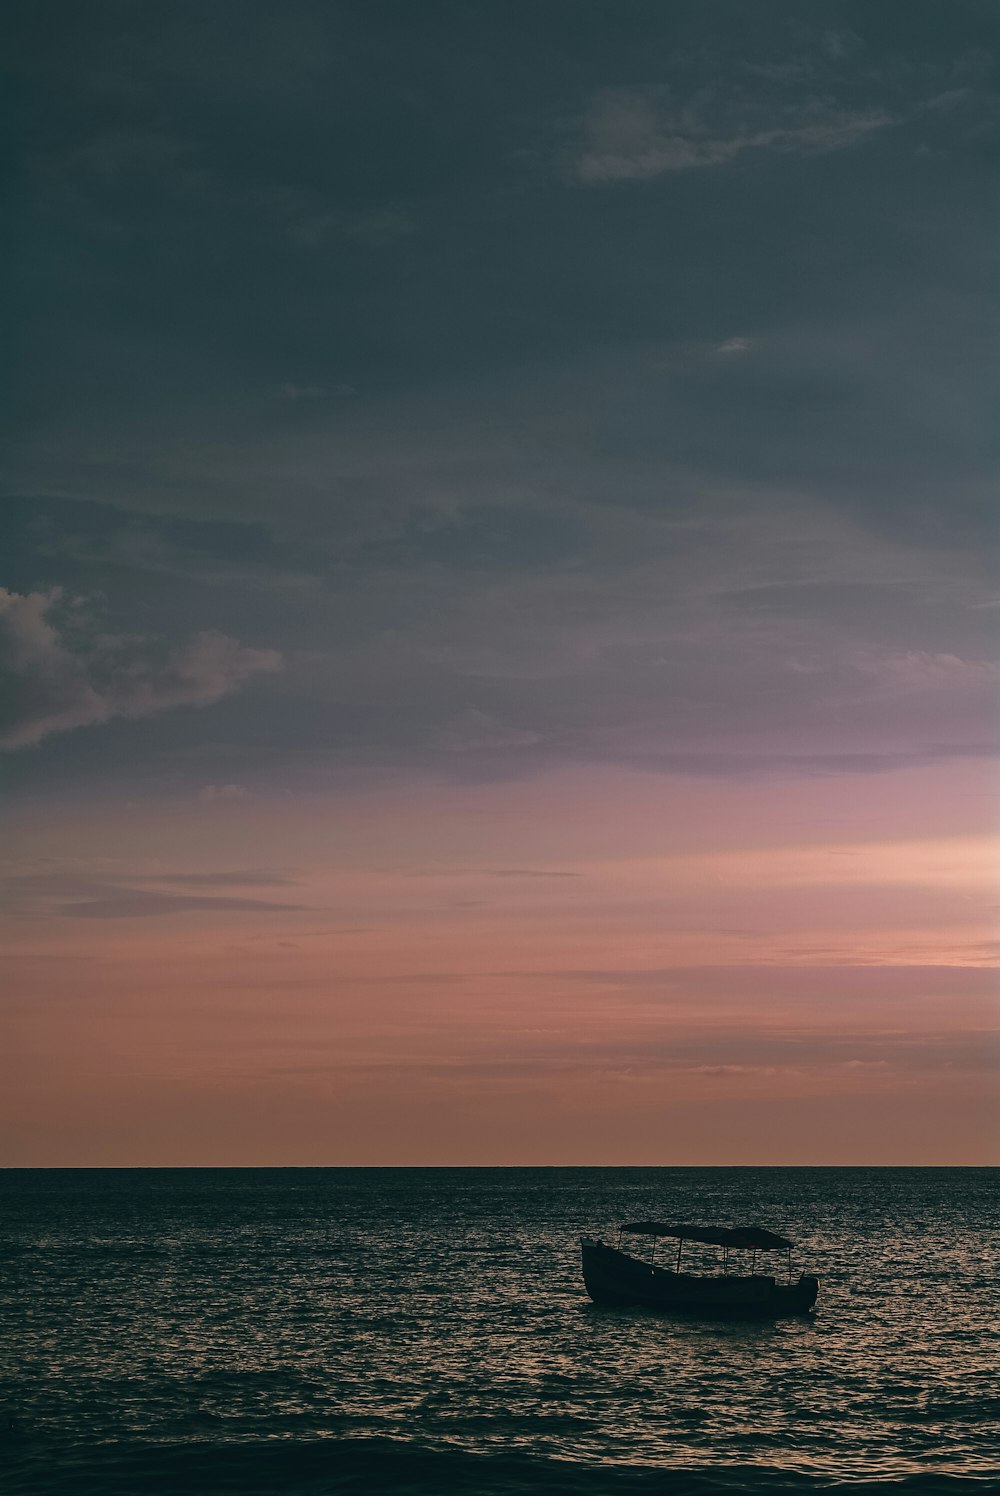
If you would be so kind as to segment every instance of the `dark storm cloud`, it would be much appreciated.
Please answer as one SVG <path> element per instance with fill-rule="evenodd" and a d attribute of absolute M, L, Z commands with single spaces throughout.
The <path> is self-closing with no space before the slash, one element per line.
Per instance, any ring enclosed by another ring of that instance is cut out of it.
<path fill-rule="evenodd" d="M 56 632 L 25 679 L 7 741 L 34 745 L 40 773 L 72 762 L 93 773 L 119 752 L 137 766 L 213 742 L 222 791 L 243 789 L 241 761 L 274 768 L 314 754 L 435 768 L 457 777 L 527 772 L 563 759 L 618 760 L 671 772 L 861 772 L 982 751 L 994 737 L 995 627 L 993 398 L 996 348 L 990 153 L 997 143 L 994 16 L 978 3 L 605 5 L 231 4 L 130 8 L 14 4 L 11 42 L 22 162 L 14 195 L 15 417 L 10 543 L 1 580 L 22 597 L 102 594 L 107 634 L 156 640 L 133 648 L 126 671 Z M 234 689 L 278 652 L 288 665 L 249 694 Z M 59 729 L 111 721 L 98 748 Z M 191 648 L 218 639 L 210 687 Z M 188 700 L 212 705 L 211 714 L 166 714 Z M 155 730 L 120 723 L 156 711 Z"/>

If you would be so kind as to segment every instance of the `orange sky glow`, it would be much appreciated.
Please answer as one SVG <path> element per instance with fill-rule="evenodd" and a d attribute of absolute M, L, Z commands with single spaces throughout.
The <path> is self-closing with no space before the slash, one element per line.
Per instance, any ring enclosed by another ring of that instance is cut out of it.
<path fill-rule="evenodd" d="M 20 900 L 7 922 L 10 1029 L 1 1102 L 8 1161 L 25 1164 L 984 1163 L 995 1158 L 995 911 L 986 772 L 935 768 L 859 778 L 744 785 L 597 770 L 557 773 L 528 785 L 356 784 L 340 794 L 54 813 L 19 830 Z"/>

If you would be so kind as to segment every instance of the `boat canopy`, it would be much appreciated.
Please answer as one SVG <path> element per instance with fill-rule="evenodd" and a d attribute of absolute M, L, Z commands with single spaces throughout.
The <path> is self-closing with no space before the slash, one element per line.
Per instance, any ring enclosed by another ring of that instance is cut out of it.
<path fill-rule="evenodd" d="M 622 1224 L 620 1230 L 625 1233 L 677 1239 L 683 1241 L 693 1241 L 728 1248 L 741 1248 L 757 1250 L 782 1250 L 791 1248 L 793 1243 L 781 1236 L 760 1227 L 730 1228 L 709 1228 L 652 1221 L 639 1221 Z"/>

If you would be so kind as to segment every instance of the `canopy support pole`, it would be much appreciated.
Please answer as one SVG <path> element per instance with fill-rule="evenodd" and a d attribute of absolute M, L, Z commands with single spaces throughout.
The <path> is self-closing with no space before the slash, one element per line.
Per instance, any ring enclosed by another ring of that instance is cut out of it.
<path fill-rule="evenodd" d="M 681 1261 L 681 1255 L 683 1243 L 683 1238 L 678 1238 L 678 1245 L 675 1271 L 679 1273 Z"/>

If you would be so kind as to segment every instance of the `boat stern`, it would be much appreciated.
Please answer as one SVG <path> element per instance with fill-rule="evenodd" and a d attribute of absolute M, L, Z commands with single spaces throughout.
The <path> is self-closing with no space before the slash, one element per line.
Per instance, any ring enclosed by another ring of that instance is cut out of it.
<path fill-rule="evenodd" d="M 812 1275 L 801 1274 L 797 1286 L 797 1291 L 802 1304 L 802 1312 L 808 1312 L 813 1308 L 817 1300 L 819 1284 L 818 1278 Z"/>

